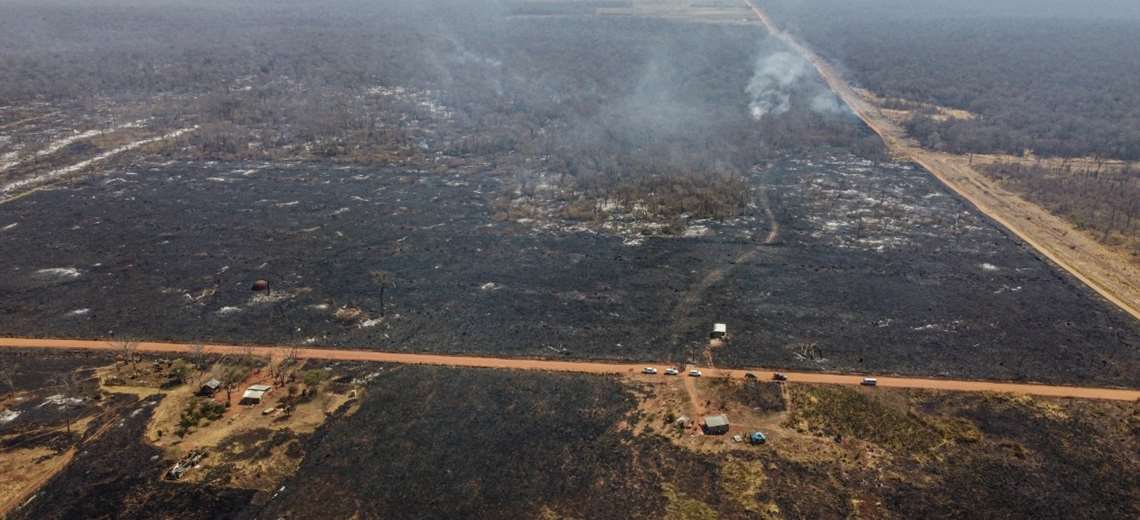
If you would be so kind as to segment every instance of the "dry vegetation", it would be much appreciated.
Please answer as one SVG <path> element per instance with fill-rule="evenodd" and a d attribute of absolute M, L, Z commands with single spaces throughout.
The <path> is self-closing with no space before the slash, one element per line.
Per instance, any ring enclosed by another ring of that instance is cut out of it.
<path fill-rule="evenodd" d="M 1111 169 L 1099 165 L 1094 168 L 1076 168 L 1063 164 L 1055 168 L 1041 165 L 1025 165 L 1020 162 L 998 162 L 981 167 L 983 172 L 1001 182 L 1003 186 L 1071 222 L 1079 229 L 1087 232 L 1106 245 L 1128 251 L 1136 262 L 1140 262 L 1140 172 L 1131 167 Z"/>

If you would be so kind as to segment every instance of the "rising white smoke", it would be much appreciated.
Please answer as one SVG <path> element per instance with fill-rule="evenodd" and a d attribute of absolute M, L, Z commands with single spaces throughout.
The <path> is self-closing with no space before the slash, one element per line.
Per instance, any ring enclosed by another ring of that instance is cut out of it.
<path fill-rule="evenodd" d="M 795 86 L 808 70 L 808 63 L 800 56 L 791 52 L 779 51 L 758 58 L 753 75 L 745 91 L 752 97 L 749 107 L 752 117 L 758 120 L 769 114 L 776 115 L 786 113 L 790 108 L 790 99 Z"/>
<path fill-rule="evenodd" d="M 788 112 L 791 107 L 791 97 L 798 92 L 811 95 L 808 108 L 815 112 L 823 114 L 839 114 L 846 113 L 847 109 L 833 93 L 818 82 L 805 83 L 801 81 L 815 71 L 801 55 L 788 51 L 777 51 L 761 55 L 757 60 L 753 75 L 745 91 L 752 97 L 749 106 L 751 115 L 757 121 L 768 115 L 778 115 Z"/>

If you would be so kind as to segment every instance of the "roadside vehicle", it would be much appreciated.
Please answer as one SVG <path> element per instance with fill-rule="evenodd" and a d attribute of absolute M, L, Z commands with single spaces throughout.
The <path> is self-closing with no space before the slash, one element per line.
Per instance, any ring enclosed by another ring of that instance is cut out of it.
<path fill-rule="evenodd" d="M 643 374 L 652 375 L 656 375 L 658 372 L 656 368 L 650 367 L 645 367 L 642 372 Z"/>
<path fill-rule="evenodd" d="M 679 372 L 677 368 L 670 367 L 665 370 L 665 375 L 669 375 L 674 376 L 679 374 Z"/>
<path fill-rule="evenodd" d="M 877 384 L 877 378 L 866 377 L 864 378 L 863 378 L 860 384 L 864 386 L 876 386 Z"/>
<path fill-rule="evenodd" d="M 775 372 L 773 375 L 773 380 L 778 381 L 787 381 L 787 375 L 781 372 Z"/>
<path fill-rule="evenodd" d="M 758 379 L 756 375 L 753 373 L 749 372 L 745 374 L 745 378 L 750 380 L 754 380 Z"/>
<path fill-rule="evenodd" d="M 701 377 L 702 375 L 701 371 L 697 369 L 693 369 L 688 372 L 689 377 Z"/>

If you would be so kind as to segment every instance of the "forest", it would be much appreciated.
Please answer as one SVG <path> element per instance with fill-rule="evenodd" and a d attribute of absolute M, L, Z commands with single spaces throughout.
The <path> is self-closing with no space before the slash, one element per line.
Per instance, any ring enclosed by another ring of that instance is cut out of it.
<path fill-rule="evenodd" d="M 772 0 L 763 3 L 778 20 L 846 70 L 855 82 L 880 96 L 906 101 L 915 112 L 906 129 L 926 147 L 957 153 L 998 153 L 1066 157 L 1092 156 L 1130 160 L 1140 159 L 1140 64 L 1140 11 L 1135 4 L 1105 0 L 1079 3 L 1022 1 L 945 3 L 932 1 L 864 0 L 857 2 Z M 943 118 L 921 108 L 920 104 L 933 104 L 964 110 L 977 116 L 970 118 Z"/>
<path fill-rule="evenodd" d="M 1120 247 L 1131 254 L 1134 259 L 1140 259 L 1140 172 L 1131 167 L 1116 169 L 1101 166 L 1094 169 L 1068 166 L 1052 167 L 1041 164 L 1023 164 L 1019 162 L 1000 162 L 981 167 L 984 173 L 1001 181 L 1006 187 L 1026 197 L 1057 215 L 1062 216 L 1108 245 Z"/>

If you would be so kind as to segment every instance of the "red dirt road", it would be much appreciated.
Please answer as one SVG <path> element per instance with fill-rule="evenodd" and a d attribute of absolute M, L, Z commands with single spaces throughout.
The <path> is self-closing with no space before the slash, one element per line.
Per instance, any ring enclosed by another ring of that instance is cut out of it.
<path fill-rule="evenodd" d="M 398 353 L 372 351 L 317 348 L 301 348 L 294 351 L 298 357 L 310 359 L 381 362 L 389 363 L 479 368 L 491 368 L 621 375 L 638 374 L 647 364 L 593 362 Z M 1140 399 L 1140 390 L 1010 383 L 982 381 L 893 377 L 877 376 L 878 386 L 889 387 L 972 392 L 998 392 L 1053 397 L 1134 401 Z M 0 338 L 0 348 L 21 349 L 102 350 L 113 351 L 117 348 L 110 341 L 9 338 Z M 837 374 L 784 371 L 790 381 L 805 383 L 858 385 L 863 376 Z M 234 345 L 205 345 L 205 353 L 235 355 L 244 355 L 250 352 L 259 356 L 271 355 L 281 357 L 287 356 L 291 350 L 287 347 L 254 347 Z M 696 367 L 701 369 L 706 377 L 721 377 L 744 378 L 746 373 L 752 373 L 762 379 L 771 379 L 773 369 L 727 369 Z M 181 354 L 192 353 L 191 345 L 157 342 L 138 342 L 137 347 L 138 352 Z"/>

